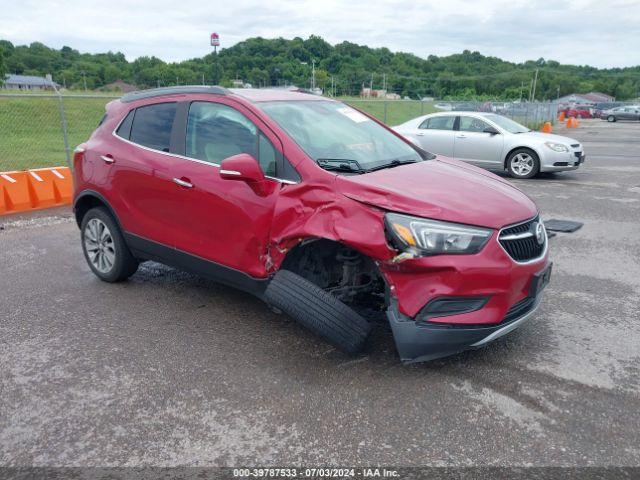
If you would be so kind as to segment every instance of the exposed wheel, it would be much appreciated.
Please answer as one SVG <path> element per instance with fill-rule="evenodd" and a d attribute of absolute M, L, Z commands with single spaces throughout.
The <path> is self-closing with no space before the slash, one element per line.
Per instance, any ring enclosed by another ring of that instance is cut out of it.
<path fill-rule="evenodd" d="M 521 148 L 512 152 L 507 159 L 507 168 L 510 175 L 515 178 L 526 179 L 534 177 L 540 171 L 540 162 L 536 153 L 529 149 L 525 148 Z"/>
<path fill-rule="evenodd" d="M 272 279 L 265 293 L 265 299 L 269 304 L 286 313 L 306 328 L 318 334 L 328 342 L 348 354 L 356 354 L 362 349 L 371 329 L 370 323 L 345 304 L 332 295 L 306 279 L 288 270 L 280 270 Z"/>
<path fill-rule="evenodd" d="M 616 117 L 612 115 L 610 115 L 607 117 L 607 121 L 610 122 L 614 122 L 616 121 Z"/>
<path fill-rule="evenodd" d="M 138 269 L 138 261 L 133 257 L 126 244 L 118 226 L 109 212 L 103 207 L 96 207 L 88 211 L 83 218 L 81 225 L 81 234 L 82 246 L 85 258 L 92 271 L 102 280 L 108 282 L 116 282 L 125 280 Z"/>

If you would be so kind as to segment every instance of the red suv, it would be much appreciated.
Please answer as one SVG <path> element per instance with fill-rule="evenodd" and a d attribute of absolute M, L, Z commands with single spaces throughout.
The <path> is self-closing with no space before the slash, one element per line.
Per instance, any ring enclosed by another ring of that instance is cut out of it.
<path fill-rule="evenodd" d="M 370 116 L 337 101 L 313 95 L 279 90 L 226 89 L 218 87 L 177 87 L 131 93 L 107 105 L 105 117 L 88 141 L 76 148 L 74 209 L 87 262 L 98 278 L 109 282 L 122 281 L 134 273 L 140 261 L 153 260 L 203 275 L 255 294 L 277 310 L 283 311 L 342 350 L 353 354 L 362 348 L 374 322 L 386 314 L 402 361 L 424 361 L 484 345 L 516 328 L 536 310 L 551 271 L 547 251 L 547 236 L 534 202 L 508 182 L 484 170 L 423 151 Z"/>

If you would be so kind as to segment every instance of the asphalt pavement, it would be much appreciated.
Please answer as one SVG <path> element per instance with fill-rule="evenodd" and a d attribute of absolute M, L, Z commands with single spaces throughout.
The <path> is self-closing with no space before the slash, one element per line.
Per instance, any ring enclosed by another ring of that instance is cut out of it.
<path fill-rule="evenodd" d="M 554 275 L 537 316 L 515 332 L 483 349 L 428 363 L 404 366 L 399 362 L 389 330 L 377 329 L 364 355 L 354 359 L 340 353 L 247 294 L 157 264 L 145 263 L 130 281 L 115 285 L 100 282 L 90 271 L 82 256 L 78 229 L 67 209 L 1 219 L 0 242 L 0 465 L 112 466 L 363 465 L 514 465 L 519 466 L 640 465 L 640 123 L 584 122 L 569 134 L 584 143 L 588 161 L 577 171 L 514 182 L 538 203 L 543 217 L 581 221 L 585 227 L 572 234 L 559 234 L 550 241 Z"/>

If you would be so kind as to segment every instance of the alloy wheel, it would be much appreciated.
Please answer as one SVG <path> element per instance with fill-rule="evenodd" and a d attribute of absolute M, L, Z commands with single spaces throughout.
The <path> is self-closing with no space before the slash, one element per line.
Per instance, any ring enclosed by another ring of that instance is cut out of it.
<path fill-rule="evenodd" d="M 115 262 L 116 256 L 114 241 L 111 233 L 106 224 L 96 217 L 88 221 L 84 231 L 84 246 L 89 260 L 95 269 L 104 274 L 108 273 L 112 269 Z"/>
<path fill-rule="evenodd" d="M 511 168 L 514 173 L 519 176 L 527 176 L 534 170 L 535 162 L 532 156 L 528 154 L 523 152 L 516 155 L 511 159 Z"/>

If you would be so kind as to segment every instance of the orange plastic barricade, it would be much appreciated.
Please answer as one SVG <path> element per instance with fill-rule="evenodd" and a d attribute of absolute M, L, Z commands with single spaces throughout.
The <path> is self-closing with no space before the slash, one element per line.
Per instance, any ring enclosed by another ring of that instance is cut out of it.
<path fill-rule="evenodd" d="M 550 122 L 545 122 L 541 130 L 542 132 L 547 133 L 552 133 L 552 126 Z"/>
<path fill-rule="evenodd" d="M 0 172 L 0 214 L 16 213 L 31 210 L 67 205 L 71 203 L 73 187 L 71 172 L 68 167 L 55 167 L 22 171 Z"/>
<path fill-rule="evenodd" d="M 560 113 L 558 117 L 558 121 L 561 122 L 565 121 L 565 112 L 563 111 L 561 112 Z"/>

